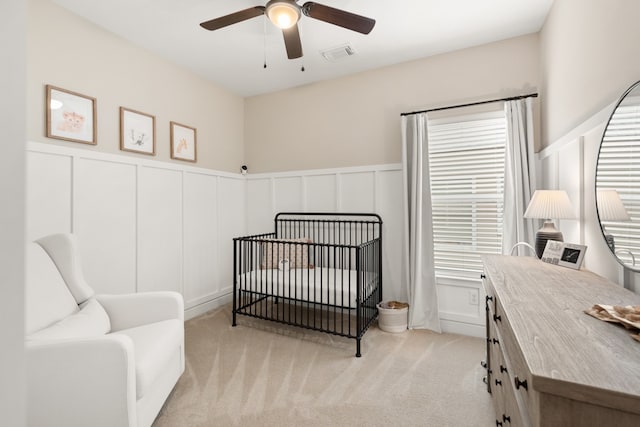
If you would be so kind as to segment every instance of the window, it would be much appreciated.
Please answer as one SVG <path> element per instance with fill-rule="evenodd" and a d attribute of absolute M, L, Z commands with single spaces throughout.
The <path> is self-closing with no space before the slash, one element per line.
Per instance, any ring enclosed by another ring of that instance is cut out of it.
<path fill-rule="evenodd" d="M 495 112 L 429 120 L 428 124 L 429 140 L 429 152 L 434 240 L 434 251 L 436 275 L 456 277 L 477 277 L 482 270 L 481 254 L 502 253 L 502 228 L 506 131 L 506 119 L 503 110 Z"/>

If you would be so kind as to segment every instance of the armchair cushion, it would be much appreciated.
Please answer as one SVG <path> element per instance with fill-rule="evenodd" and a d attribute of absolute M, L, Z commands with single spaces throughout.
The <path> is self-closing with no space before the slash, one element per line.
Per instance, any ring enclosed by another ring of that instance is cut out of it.
<path fill-rule="evenodd" d="M 48 327 L 27 336 L 26 340 L 47 339 L 60 339 L 83 338 L 104 335 L 110 331 L 110 321 L 108 315 L 96 299 L 89 299 L 79 311 L 67 317 Z"/>
<path fill-rule="evenodd" d="M 155 380 L 160 377 L 163 370 L 169 366 L 170 359 L 175 356 L 174 352 L 166 350 L 171 349 L 180 350 L 182 345 L 184 328 L 182 320 L 172 319 L 149 324 L 115 332 L 109 335 L 124 335 L 129 337 L 133 343 L 135 358 L 136 392 L 136 398 L 140 399 L 150 390 Z"/>
<path fill-rule="evenodd" d="M 53 324 L 78 311 L 78 306 L 75 300 L 52 260 L 42 247 L 35 243 L 28 243 L 27 248 L 27 256 L 28 268 L 26 274 L 25 296 L 26 304 L 25 309 L 26 333 L 30 334 Z"/>
<path fill-rule="evenodd" d="M 54 262 L 69 290 L 75 299 L 77 304 L 81 304 L 94 295 L 94 290 L 86 283 L 81 267 L 79 250 L 77 240 L 74 234 L 61 233 L 47 236 L 40 239 L 36 242 L 44 249 Z"/>

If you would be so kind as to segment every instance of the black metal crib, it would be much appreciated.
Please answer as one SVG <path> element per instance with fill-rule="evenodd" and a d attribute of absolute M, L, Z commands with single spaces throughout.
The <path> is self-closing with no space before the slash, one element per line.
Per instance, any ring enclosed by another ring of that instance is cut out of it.
<path fill-rule="evenodd" d="M 234 238 L 234 263 L 233 326 L 237 325 L 237 315 L 243 315 L 356 339 L 356 357 L 361 357 L 361 339 L 378 314 L 377 305 L 382 299 L 382 220 L 378 214 L 358 213 L 278 213 L 275 217 L 275 232 Z"/>

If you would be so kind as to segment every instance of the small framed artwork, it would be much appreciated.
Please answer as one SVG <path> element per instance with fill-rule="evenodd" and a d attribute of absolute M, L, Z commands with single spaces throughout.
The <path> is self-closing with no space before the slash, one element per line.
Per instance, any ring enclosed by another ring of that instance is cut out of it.
<path fill-rule="evenodd" d="M 548 240 L 541 260 L 547 263 L 558 265 L 575 269 L 579 269 L 582 263 L 587 247 L 583 245 Z"/>
<path fill-rule="evenodd" d="M 97 145 L 96 103 L 96 99 L 91 97 L 50 85 L 46 85 L 46 137 L 88 144 Z"/>
<path fill-rule="evenodd" d="M 175 159 L 196 162 L 197 158 L 197 146 L 196 129 L 191 127 L 180 124 L 172 121 L 170 124 L 171 159 Z"/>
<path fill-rule="evenodd" d="M 129 151 L 151 155 L 155 155 L 155 117 L 141 112 L 125 108 L 120 106 L 120 149 L 124 151 Z"/>

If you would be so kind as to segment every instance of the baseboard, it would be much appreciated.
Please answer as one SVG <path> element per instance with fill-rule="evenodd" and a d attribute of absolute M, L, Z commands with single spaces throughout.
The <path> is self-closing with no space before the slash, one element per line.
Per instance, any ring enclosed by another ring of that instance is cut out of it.
<path fill-rule="evenodd" d="M 443 333 L 450 333 L 475 337 L 484 338 L 486 334 L 485 326 L 483 325 L 473 324 L 448 320 L 440 319 L 441 329 Z M 191 319 L 212 310 L 232 302 L 232 294 L 230 293 L 185 310 L 185 320 Z"/>
<path fill-rule="evenodd" d="M 232 294 L 228 293 L 212 300 L 197 305 L 189 308 L 185 310 L 185 320 L 191 319 L 207 312 L 232 302 Z"/>
<path fill-rule="evenodd" d="M 484 325 L 479 325 L 440 319 L 440 324 L 442 332 L 447 333 L 451 333 L 482 338 L 484 338 L 486 334 L 486 330 Z"/>

